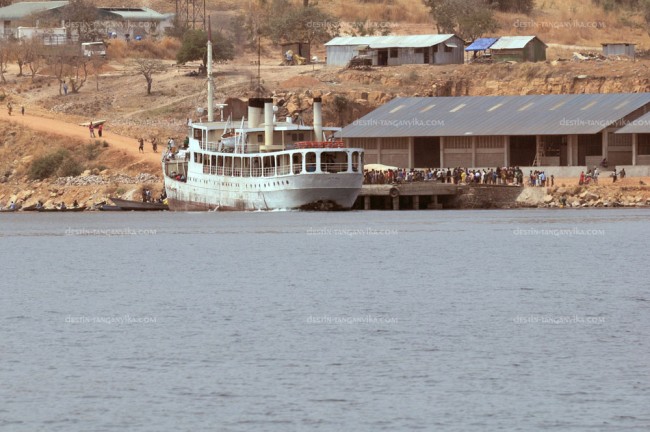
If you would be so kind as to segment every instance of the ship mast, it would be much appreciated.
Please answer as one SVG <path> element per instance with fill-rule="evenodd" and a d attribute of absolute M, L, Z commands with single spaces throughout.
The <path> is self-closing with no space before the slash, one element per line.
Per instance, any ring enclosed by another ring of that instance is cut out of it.
<path fill-rule="evenodd" d="M 211 37 L 211 27 L 210 18 L 208 15 L 208 30 L 207 53 L 207 79 L 208 89 L 207 93 L 208 103 L 208 122 L 214 122 L 214 82 L 212 74 L 212 61 L 213 53 Z"/>

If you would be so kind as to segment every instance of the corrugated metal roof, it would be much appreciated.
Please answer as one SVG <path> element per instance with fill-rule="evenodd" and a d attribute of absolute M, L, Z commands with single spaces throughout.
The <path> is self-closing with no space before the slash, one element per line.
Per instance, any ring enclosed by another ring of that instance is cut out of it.
<path fill-rule="evenodd" d="M 650 93 L 627 93 L 619 94 L 539 95 L 517 96 L 486 96 L 397 98 L 345 127 L 340 135 L 347 138 L 443 136 L 543 135 L 594 134 L 617 122 L 635 110 L 650 103 Z"/>
<path fill-rule="evenodd" d="M 162 21 L 166 19 L 166 16 L 158 12 L 146 7 L 128 8 L 130 7 L 100 7 L 99 10 L 105 12 L 116 15 L 125 20 L 142 21 Z"/>
<path fill-rule="evenodd" d="M 427 35 L 390 36 L 356 36 L 358 37 L 349 36 L 337 37 L 324 44 L 326 46 L 352 46 L 367 45 L 372 49 L 389 48 L 424 48 L 442 43 L 455 36 L 454 34 L 431 34 Z"/>
<path fill-rule="evenodd" d="M 17 3 L 4 7 L 0 8 L 0 20 L 15 20 L 23 18 L 35 13 L 60 8 L 65 6 L 70 2 L 66 1 L 40 1 L 38 2 L 25 2 Z"/>
<path fill-rule="evenodd" d="M 630 122 L 623 127 L 614 133 L 620 134 L 643 133 L 650 133 L 650 112 L 635 120 Z"/>
<path fill-rule="evenodd" d="M 499 38 L 478 38 L 471 44 L 465 48 L 465 51 L 479 51 L 489 49 Z"/>
<path fill-rule="evenodd" d="M 531 41 L 537 37 L 535 36 L 501 36 L 489 49 L 519 49 L 523 48 Z"/>

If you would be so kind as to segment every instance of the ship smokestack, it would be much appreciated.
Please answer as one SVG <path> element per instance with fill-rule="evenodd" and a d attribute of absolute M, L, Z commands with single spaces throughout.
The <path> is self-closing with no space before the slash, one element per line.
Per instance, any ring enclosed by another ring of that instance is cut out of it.
<path fill-rule="evenodd" d="M 212 51 L 211 31 L 210 16 L 208 16 L 208 31 L 207 54 L 207 79 L 208 89 L 207 93 L 208 103 L 208 122 L 214 122 L 214 83 L 212 75 Z"/>
<path fill-rule="evenodd" d="M 264 106 L 264 98 L 250 98 L 248 104 L 248 128 L 256 128 L 260 126 L 261 122 L 261 117 L 262 109 Z"/>
<path fill-rule="evenodd" d="M 314 138 L 315 141 L 319 141 L 323 140 L 322 119 L 322 101 L 321 97 L 314 97 L 313 102 L 313 116 Z"/>
<path fill-rule="evenodd" d="M 273 119 L 274 115 L 273 108 L 273 98 L 264 98 L 264 112 L 265 134 L 265 148 L 270 149 L 273 144 L 273 129 L 274 125 Z"/>

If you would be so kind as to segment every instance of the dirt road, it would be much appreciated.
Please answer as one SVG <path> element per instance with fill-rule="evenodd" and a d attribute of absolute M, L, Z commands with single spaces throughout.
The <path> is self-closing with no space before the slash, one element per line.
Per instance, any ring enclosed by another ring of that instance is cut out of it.
<path fill-rule="evenodd" d="M 6 108 L 0 111 L 0 121 L 6 121 L 13 122 L 36 131 L 45 132 L 52 134 L 89 141 L 91 140 L 88 128 L 80 125 L 29 113 L 21 115 L 19 106 L 15 106 L 10 117 Z M 110 121 L 104 127 L 102 139 L 107 141 L 112 148 L 122 150 L 135 158 L 134 163 L 149 163 L 154 167 L 158 167 L 161 159 L 161 151 L 164 151 L 166 143 L 158 143 L 158 153 L 154 153 L 149 142 L 145 143 L 145 153 L 138 153 L 138 143 L 136 137 L 128 137 L 115 134 L 110 132 Z M 95 130 L 96 140 L 100 139 Z"/>

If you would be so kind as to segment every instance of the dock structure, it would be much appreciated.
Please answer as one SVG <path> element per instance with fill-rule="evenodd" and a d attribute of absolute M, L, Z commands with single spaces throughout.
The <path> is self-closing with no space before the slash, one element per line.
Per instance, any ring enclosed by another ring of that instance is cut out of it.
<path fill-rule="evenodd" d="M 425 182 L 420 182 L 416 183 L 394 184 L 379 184 L 363 185 L 362 190 L 359 195 L 356 207 L 366 210 L 377 209 L 388 209 L 397 210 L 411 208 L 415 210 L 422 209 L 442 209 L 444 200 L 450 197 L 457 195 L 459 191 L 459 186 L 451 183 Z M 359 203 L 363 201 L 363 208 Z"/>

